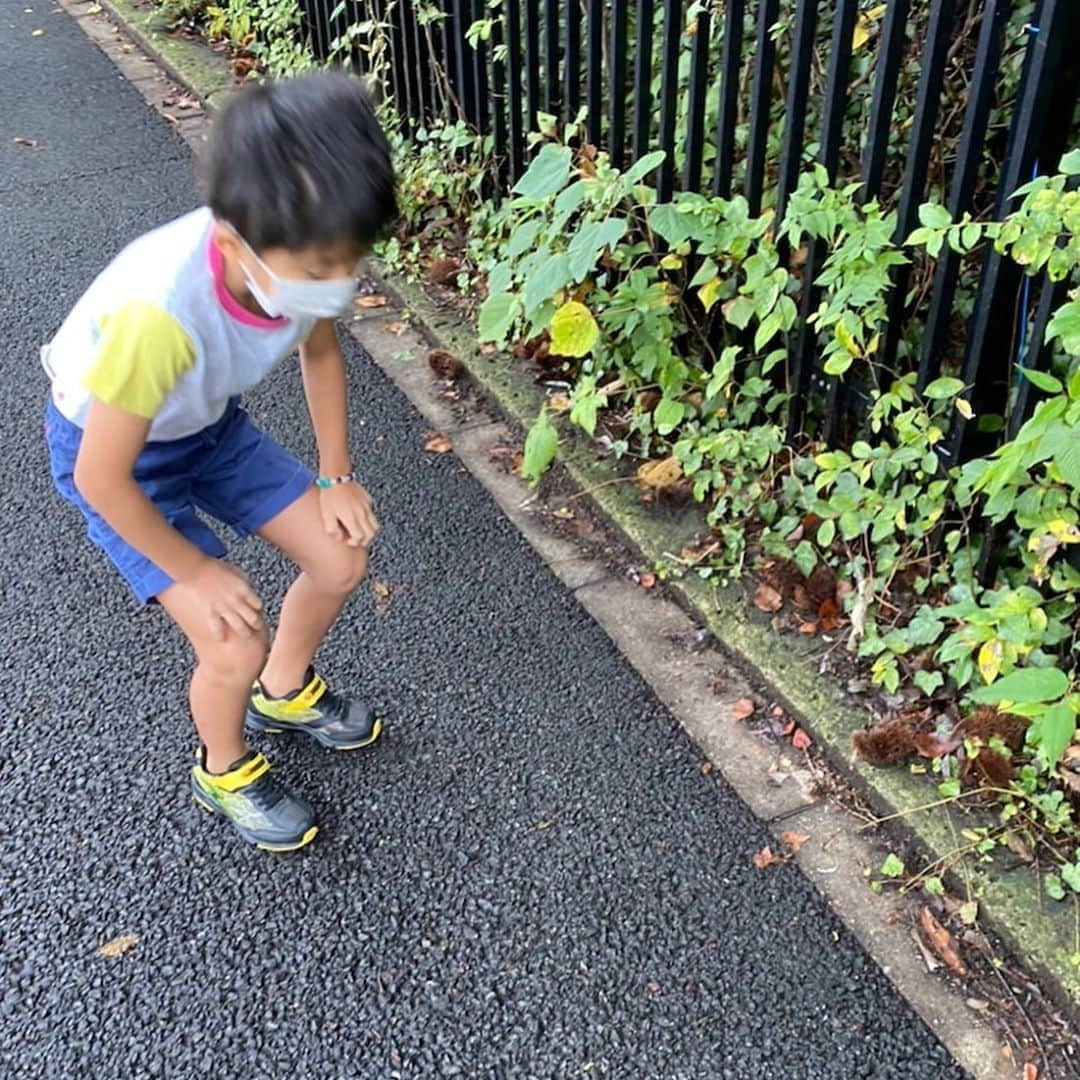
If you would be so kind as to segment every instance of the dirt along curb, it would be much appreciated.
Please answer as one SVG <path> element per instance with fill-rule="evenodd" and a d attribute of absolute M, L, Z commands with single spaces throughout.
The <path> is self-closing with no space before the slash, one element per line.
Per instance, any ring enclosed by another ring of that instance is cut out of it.
<path fill-rule="evenodd" d="M 554 535 L 534 511 L 536 502 L 522 482 L 492 461 L 491 446 L 511 440 L 536 417 L 544 392 L 526 374 L 481 353 L 475 337 L 455 313 L 443 311 L 423 288 L 395 280 L 385 293 L 400 298 L 404 310 L 374 309 L 351 327 L 360 342 L 431 423 L 451 439 L 456 452 L 553 570 L 612 637 L 728 783 L 776 834 L 792 829 L 811 837 L 793 857 L 885 972 L 964 1067 L 979 1077 L 1017 1075 L 1018 1063 L 1003 1055 L 999 1037 L 945 981 L 930 978 L 910 936 L 910 909 L 890 895 L 874 895 L 866 886 L 864 870 L 881 865 L 882 847 L 853 818 L 811 794 L 813 772 L 782 746 L 765 742 L 738 719 L 734 704 L 752 693 L 751 680 L 797 718 L 832 765 L 889 825 L 891 844 L 911 865 L 935 862 L 954 850 L 963 821 L 947 806 L 916 812 L 935 798 L 933 786 L 901 770 L 877 770 L 850 758 L 850 733 L 865 726 L 865 711 L 819 671 L 819 659 L 808 643 L 780 637 L 737 589 L 720 590 L 692 575 L 668 583 L 671 599 L 647 592 L 571 542 Z M 209 112 L 234 83 L 226 58 L 195 41 L 170 35 L 151 3 L 123 0 L 58 0 L 149 100 L 168 115 L 169 91 L 156 62 Z M 989 874 L 972 866 L 956 887 L 979 900 L 981 921 L 1040 978 L 1052 998 L 1074 1018 L 1080 1016 L 1080 971 L 1071 962 L 1077 932 L 1070 907 L 1047 908 L 1027 867 Z M 644 566 L 677 552 L 704 524 L 696 510 L 673 523 L 644 508 L 629 485 L 616 483 L 582 438 L 570 437 L 560 447 L 560 464 L 580 493 L 628 542 Z M 434 342 L 450 350 L 509 425 L 489 415 L 462 419 L 435 384 L 422 356 Z M 193 146 L 202 140 L 206 117 L 195 107 L 186 115 L 169 117 Z M 685 647 L 699 624 L 708 628 L 724 655 Z M 98 15 L 102 7 L 153 60 L 140 56 Z"/>

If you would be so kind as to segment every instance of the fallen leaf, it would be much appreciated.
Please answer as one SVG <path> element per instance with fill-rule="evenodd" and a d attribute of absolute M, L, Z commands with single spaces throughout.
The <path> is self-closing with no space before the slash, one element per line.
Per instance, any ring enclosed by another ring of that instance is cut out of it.
<path fill-rule="evenodd" d="M 963 743 L 963 736 L 958 727 L 950 732 L 923 732 L 915 733 L 912 737 L 912 742 L 917 752 L 922 756 L 928 758 L 935 758 L 942 757 L 953 752 Z"/>
<path fill-rule="evenodd" d="M 559 392 L 549 395 L 547 401 L 548 407 L 552 412 L 561 413 L 568 411 L 572 408 L 572 402 L 569 396 L 564 393 Z"/>
<path fill-rule="evenodd" d="M 827 598 L 820 605 L 818 611 L 820 622 L 820 628 L 823 633 L 827 633 L 835 629 L 840 625 L 841 619 L 840 609 L 835 599 Z"/>
<path fill-rule="evenodd" d="M 951 972 L 958 976 L 966 976 L 967 969 L 957 950 L 952 936 L 946 928 L 941 925 L 928 907 L 924 906 L 920 914 L 920 924 L 929 944 L 935 953 Z"/>
<path fill-rule="evenodd" d="M 753 864 L 757 869 L 762 870 L 772 866 L 782 864 L 785 860 L 783 856 L 776 855 L 772 852 L 771 847 L 767 845 L 753 856 Z"/>
<path fill-rule="evenodd" d="M 570 520 L 574 518 L 574 512 L 571 508 L 564 506 L 556 509 L 552 512 L 554 517 L 564 520 Z"/>
<path fill-rule="evenodd" d="M 731 711 L 734 718 L 741 721 L 749 718 L 755 711 L 756 705 L 750 698 L 740 698 L 734 705 Z"/>
<path fill-rule="evenodd" d="M 442 433 L 435 431 L 425 431 L 426 442 L 424 447 L 425 451 L 437 454 L 443 454 L 449 452 L 452 448 L 452 443 L 450 439 Z"/>
<path fill-rule="evenodd" d="M 795 729 L 795 722 L 791 720 L 787 720 L 780 728 L 780 734 L 785 737 L 790 736 Z"/>
<path fill-rule="evenodd" d="M 134 946 L 139 940 L 139 936 L 135 934 L 126 934 L 114 938 L 102 945 L 97 951 L 97 955 L 104 958 L 113 958 L 121 956 Z"/>
<path fill-rule="evenodd" d="M 32 31 L 32 37 L 39 37 L 44 36 L 45 31 L 42 29 L 36 29 Z"/>
<path fill-rule="evenodd" d="M 539 822 L 537 826 L 538 830 L 545 830 L 551 827 L 555 824 L 557 819 L 551 818 Z"/>
<path fill-rule="evenodd" d="M 385 332 L 400 336 L 407 328 L 405 323 L 398 321 L 391 321 L 386 323 L 382 324 L 381 329 Z"/>
<path fill-rule="evenodd" d="M 796 728 L 792 735 L 792 744 L 796 749 L 804 751 L 809 749 L 812 745 L 812 741 L 808 735 L 800 728 Z"/>
<path fill-rule="evenodd" d="M 103 9 L 101 5 L 97 3 L 93 3 L 84 10 L 88 14 L 94 15 L 102 13 Z"/>
<path fill-rule="evenodd" d="M 967 998 L 965 1004 L 974 1011 L 982 1013 L 987 1012 L 990 1007 L 990 1002 L 984 999 L 972 998 Z"/>
<path fill-rule="evenodd" d="M 703 774 L 707 775 L 713 771 L 713 763 L 709 761 L 705 761 L 699 764 L 699 771 Z"/>
<path fill-rule="evenodd" d="M 816 634 L 818 628 L 816 623 L 809 621 L 800 624 L 799 629 L 800 633 L 807 636 L 812 636 Z"/>
<path fill-rule="evenodd" d="M 38 151 L 42 149 L 41 145 L 36 140 L 29 138 L 18 136 L 12 139 L 13 144 L 27 147 L 35 151 Z"/>
<path fill-rule="evenodd" d="M 755 593 L 753 602 L 758 609 L 764 612 L 776 612 L 783 606 L 783 600 L 781 594 L 773 587 L 764 583 L 760 583 Z"/>
<path fill-rule="evenodd" d="M 388 302 L 386 296 L 379 294 L 368 294 L 356 297 L 355 304 L 357 307 L 367 309 L 378 308 L 386 306 Z"/>
<path fill-rule="evenodd" d="M 434 374 L 440 379 L 450 382 L 457 380 L 463 372 L 463 366 L 459 360 L 446 349 L 433 348 L 429 350 L 427 358 L 429 366 Z"/>
<path fill-rule="evenodd" d="M 636 474 L 636 482 L 643 488 L 654 491 L 660 491 L 672 488 L 677 485 L 683 476 L 682 465 L 676 457 L 672 456 L 667 458 L 647 461 L 640 466 Z"/>
<path fill-rule="evenodd" d="M 377 580 L 373 582 L 373 591 L 376 596 L 383 598 L 389 597 L 391 594 L 391 588 L 384 582 Z"/>
<path fill-rule="evenodd" d="M 940 963 L 932 953 L 927 946 L 921 935 L 912 926 L 911 931 L 911 938 L 919 950 L 923 958 L 929 973 L 933 974 L 941 967 Z"/>
<path fill-rule="evenodd" d="M 655 981 L 649 980 L 645 985 L 645 990 L 648 994 L 653 995 L 657 994 L 660 990 L 660 986 Z"/>
<path fill-rule="evenodd" d="M 641 587 L 645 589 L 650 589 L 654 587 L 656 583 L 656 578 L 654 574 L 650 572 L 642 573 L 638 580 Z"/>
<path fill-rule="evenodd" d="M 779 838 L 781 842 L 792 856 L 796 855 L 801 848 L 809 839 L 808 835 L 800 834 L 794 831 L 786 830 L 781 833 Z"/>
<path fill-rule="evenodd" d="M 481 355 L 488 356 L 492 354 L 496 351 L 496 346 L 491 343 L 485 343 L 480 346 L 479 351 Z"/>
<path fill-rule="evenodd" d="M 1024 1069 L 1023 1080 L 1037 1080 L 1038 1076 L 1038 1067 L 1033 1063 L 1029 1062 L 1025 1064 Z"/>

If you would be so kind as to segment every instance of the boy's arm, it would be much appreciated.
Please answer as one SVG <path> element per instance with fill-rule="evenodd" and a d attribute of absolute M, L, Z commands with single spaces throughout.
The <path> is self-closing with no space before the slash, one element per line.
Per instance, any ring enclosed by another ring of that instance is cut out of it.
<path fill-rule="evenodd" d="M 348 474 L 352 468 L 348 444 L 347 403 L 347 380 L 345 364 L 333 320 L 320 320 L 300 348 L 303 382 L 317 445 L 320 476 L 337 477 Z M 327 531 L 354 546 L 368 546 L 378 530 L 378 524 L 372 511 L 370 496 L 359 484 L 344 484 L 320 491 L 324 525 Z"/>

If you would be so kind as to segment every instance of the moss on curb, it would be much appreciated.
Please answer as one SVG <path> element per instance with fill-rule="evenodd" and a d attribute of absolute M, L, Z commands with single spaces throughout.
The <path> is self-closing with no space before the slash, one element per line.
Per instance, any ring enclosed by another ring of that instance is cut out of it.
<path fill-rule="evenodd" d="M 851 733 L 864 726 L 865 712 L 820 673 L 809 643 L 780 638 L 736 587 L 720 590 L 696 577 L 688 577 L 670 584 L 687 608 L 711 630 L 721 647 L 765 681 L 773 694 L 795 714 L 835 766 L 881 815 L 900 814 L 892 826 L 903 841 L 936 859 L 957 848 L 961 820 L 948 806 L 917 813 L 914 809 L 934 800 L 934 787 L 902 770 L 876 770 L 850 756 Z M 981 919 L 1038 975 L 1047 989 L 1076 1021 L 1080 1022 L 1080 967 L 1072 962 L 1077 932 L 1075 907 L 1045 903 L 1031 874 L 1024 868 L 1013 870 L 972 868 L 964 880 L 979 900 Z M 569 436 L 560 447 L 560 463 L 615 527 L 650 563 L 678 550 L 696 527 L 693 521 L 672 522 L 646 509 L 627 484 L 601 485 L 612 477 L 582 437 Z M 429 332 L 454 351 L 474 379 L 511 421 L 527 427 L 539 411 L 542 393 L 528 376 L 481 354 L 475 337 L 457 316 L 442 311 L 421 287 L 395 280 L 392 287 Z M 183 83 L 211 109 L 235 84 L 226 58 L 200 43 L 172 35 L 154 5 L 133 0 L 101 0 L 114 18 L 179 82 Z"/>

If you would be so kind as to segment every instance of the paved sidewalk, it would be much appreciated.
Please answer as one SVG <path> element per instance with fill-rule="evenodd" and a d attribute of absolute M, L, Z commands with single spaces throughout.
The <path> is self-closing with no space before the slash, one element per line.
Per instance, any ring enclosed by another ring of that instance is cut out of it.
<path fill-rule="evenodd" d="M 45 390 L 35 351 L 109 256 L 136 234 L 195 205 L 190 152 L 71 21 L 44 0 L 17 0 L 0 10 L 0 322 L 7 355 L 0 390 L 0 610 L 5 678 L 0 691 L 0 935 L 0 1074 L 15 1077 L 501 1077 L 944 1077 L 960 1073 L 793 866 L 755 871 L 750 858 L 769 838 L 726 787 L 704 774 L 670 716 L 452 457 L 424 454 L 421 418 L 352 344 L 354 448 L 385 525 L 372 575 L 398 588 L 381 616 L 366 591 L 350 605 L 322 660 L 334 683 L 363 691 L 390 713 L 389 739 L 372 756 L 330 756 L 307 744 L 273 743 L 274 761 L 320 808 L 325 832 L 309 851 L 284 860 L 248 851 L 185 797 L 192 743 L 182 689 L 188 655 L 160 613 L 137 611 L 49 487 L 39 419 Z M 255 416 L 301 453 L 310 443 L 296 368 L 289 365 L 249 403 Z M 288 581 L 288 567 L 254 542 L 234 552 L 272 603 Z M 97 947 L 123 933 L 139 939 L 123 957 L 98 958 Z"/>

